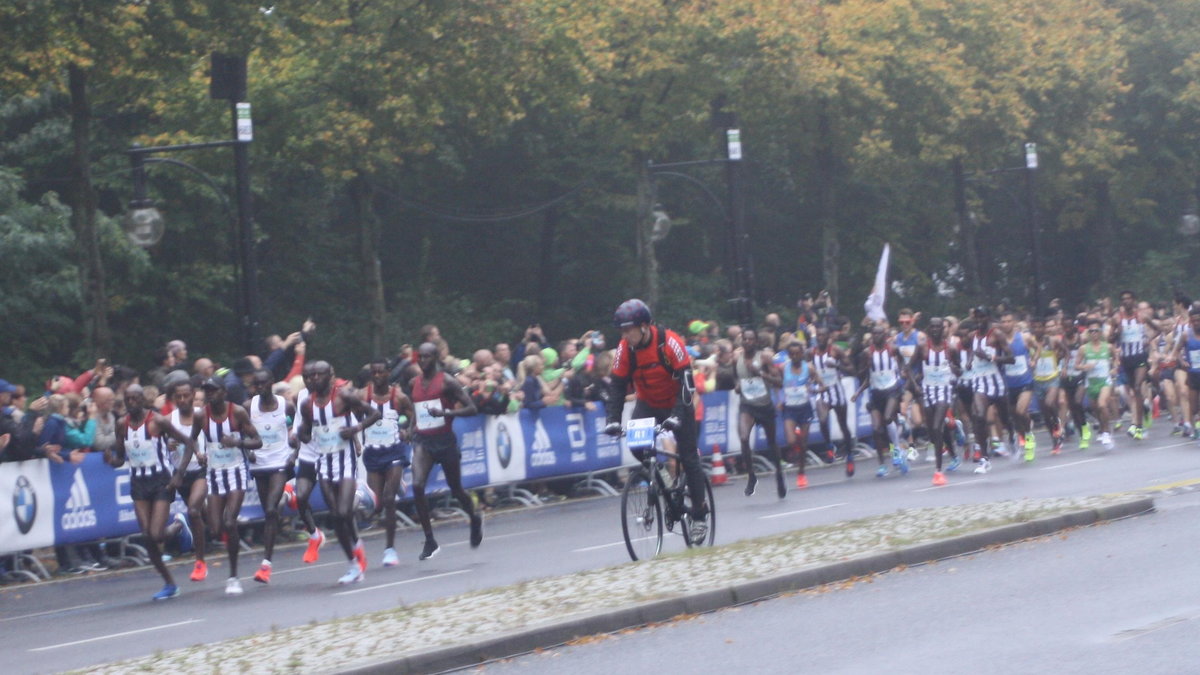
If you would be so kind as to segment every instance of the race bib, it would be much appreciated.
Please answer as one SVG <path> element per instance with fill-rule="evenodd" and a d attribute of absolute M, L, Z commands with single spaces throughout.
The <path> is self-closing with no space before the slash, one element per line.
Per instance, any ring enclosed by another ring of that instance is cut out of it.
<path fill-rule="evenodd" d="M 809 403 L 809 391 L 806 385 L 787 386 L 784 390 L 784 405 L 790 407 L 799 407 Z"/>
<path fill-rule="evenodd" d="M 329 454 L 335 452 L 340 448 L 342 440 L 338 429 L 329 425 L 322 425 L 314 428 L 313 435 L 313 442 L 318 453 L 325 454 Z"/>
<path fill-rule="evenodd" d="M 1108 378 L 1110 370 L 1109 360 L 1105 358 L 1095 360 L 1092 365 L 1090 377 L 1098 379 L 1101 378 Z"/>
<path fill-rule="evenodd" d="M 1038 359 L 1035 368 L 1035 375 L 1040 378 L 1046 378 L 1055 374 L 1056 370 L 1056 364 L 1053 357 L 1043 356 Z"/>
<path fill-rule="evenodd" d="M 1016 377 L 1025 375 L 1028 371 L 1028 357 L 1025 355 L 1015 355 L 1015 362 L 1006 366 L 1006 374 L 1011 377 Z"/>
<path fill-rule="evenodd" d="M 441 428 L 446 425 L 446 420 L 444 416 L 436 417 L 430 411 L 443 411 L 442 403 L 440 399 L 414 402 L 417 417 L 416 422 L 416 428 L 419 430 L 428 430 Z"/>
<path fill-rule="evenodd" d="M 654 436 L 655 418 L 639 418 L 637 419 L 631 419 L 626 426 L 626 437 L 627 447 L 631 450 L 643 450 L 653 448 L 655 439 Z"/>
<path fill-rule="evenodd" d="M 1196 369 L 1200 368 L 1200 349 L 1189 349 L 1188 354 L 1189 362 L 1192 369 Z"/>
<path fill-rule="evenodd" d="M 947 364 L 937 367 L 926 366 L 924 372 L 924 385 L 931 386 L 939 387 L 951 385 L 952 372 Z"/>
<path fill-rule="evenodd" d="M 1140 324 L 1127 324 L 1123 326 L 1122 333 L 1122 341 L 1126 343 L 1138 343 L 1143 341 L 1144 327 Z"/>
<path fill-rule="evenodd" d="M 153 440 L 152 441 L 139 438 L 126 442 L 126 451 L 129 463 L 134 467 L 143 468 L 157 466 L 157 455 Z"/>
<path fill-rule="evenodd" d="M 226 447 L 219 442 L 214 444 L 214 446 L 209 452 L 209 468 L 228 468 L 235 467 L 243 463 L 243 457 L 242 452 L 239 448 L 233 447 Z"/>
<path fill-rule="evenodd" d="M 390 415 L 386 415 L 368 428 L 365 433 L 365 445 L 373 447 L 384 447 L 395 445 L 398 441 L 398 424 L 393 411 L 389 411 Z"/>
<path fill-rule="evenodd" d="M 895 371 L 890 370 L 878 371 L 870 373 L 870 378 L 871 388 L 878 390 L 885 390 L 893 388 L 897 384 L 898 380 Z"/>
<path fill-rule="evenodd" d="M 264 449 L 271 449 L 276 448 L 286 443 L 286 431 L 281 425 L 269 423 L 265 423 L 258 430 Z"/>
<path fill-rule="evenodd" d="M 763 398 L 768 394 L 764 380 L 760 377 L 753 377 L 751 378 L 742 378 L 740 381 L 742 396 L 750 400 Z"/>

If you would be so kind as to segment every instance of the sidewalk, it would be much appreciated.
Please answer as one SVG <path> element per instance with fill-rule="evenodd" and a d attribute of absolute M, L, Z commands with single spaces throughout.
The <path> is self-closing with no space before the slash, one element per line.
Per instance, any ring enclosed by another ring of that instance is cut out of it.
<path fill-rule="evenodd" d="M 602 633 L 762 599 L 781 593 L 956 556 L 1073 527 L 1151 512 L 1154 500 L 1133 494 L 1085 498 L 1028 500 L 908 510 L 700 550 L 689 551 L 653 560 L 537 580 L 319 624 L 312 624 L 219 643 L 203 645 L 89 669 L 88 673 L 122 673 L 143 669 L 183 673 L 211 673 L 216 668 L 239 668 L 231 654 L 246 654 L 245 669 L 262 673 L 333 672 L 381 673 L 441 671 L 559 644 L 580 636 Z"/>

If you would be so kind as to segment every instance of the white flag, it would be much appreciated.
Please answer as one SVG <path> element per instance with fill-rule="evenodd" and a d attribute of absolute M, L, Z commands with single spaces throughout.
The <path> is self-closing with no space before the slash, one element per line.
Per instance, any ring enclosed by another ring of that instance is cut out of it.
<path fill-rule="evenodd" d="M 867 317 L 875 321 L 886 320 L 886 314 L 884 310 L 884 304 L 887 286 L 887 271 L 889 262 L 890 244 L 885 243 L 881 256 L 873 288 L 864 305 Z"/>

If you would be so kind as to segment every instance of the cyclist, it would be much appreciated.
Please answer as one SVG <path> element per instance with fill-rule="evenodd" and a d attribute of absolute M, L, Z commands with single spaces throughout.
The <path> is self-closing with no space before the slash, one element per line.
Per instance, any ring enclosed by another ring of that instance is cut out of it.
<path fill-rule="evenodd" d="M 619 305 L 614 314 L 613 323 L 621 332 L 621 339 L 616 349 L 612 365 L 611 406 L 607 406 L 607 425 L 604 432 L 617 437 L 621 432 L 622 401 L 632 380 L 636 398 L 632 419 L 653 417 L 662 429 L 673 432 L 677 445 L 677 453 L 683 466 L 692 506 L 690 536 L 693 541 L 702 541 L 707 534 L 708 506 L 705 502 L 705 481 L 697 446 L 698 429 L 694 409 L 694 389 L 689 357 L 684 340 L 675 332 L 654 324 L 650 308 L 640 299 L 630 299 Z"/>

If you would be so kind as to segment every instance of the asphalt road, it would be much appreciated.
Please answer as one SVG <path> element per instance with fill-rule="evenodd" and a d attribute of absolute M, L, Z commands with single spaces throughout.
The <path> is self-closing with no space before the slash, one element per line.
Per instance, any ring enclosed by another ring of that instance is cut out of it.
<path fill-rule="evenodd" d="M 335 542 L 327 544 L 317 565 L 302 565 L 299 546 L 277 551 L 273 583 L 267 588 L 249 580 L 260 558 L 257 552 L 242 554 L 243 597 L 224 597 L 224 560 L 211 558 L 209 580 L 197 584 L 185 580 L 190 565 L 174 567 L 184 594 L 164 604 L 149 601 L 162 584 L 151 568 L 0 589 L 0 627 L 7 639 L 5 672 L 55 672 L 170 649 L 418 602 L 521 581 L 624 563 L 628 560 L 621 537 L 617 498 L 596 498 L 498 514 L 486 520 L 484 545 L 475 551 L 466 546 L 467 527 L 455 522 L 437 528 L 443 552 L 427 562 L 416 561 L 422 539 L 418 528 L 397 535 L 402 565 L 387 570 L 378 567 L 383 546 L 377 532 L 366 537 L 370 565 L 364 583 L 344 588 L 335 585 L 346 563 Z M 999 459 L 990 475 L 951 474 L 948 487 L 931 487 L 932 466 L 922 464 L 906 477 L 875 478 L 868 463 L 860 462 L 858 476 L 846 480 L 840 467 L 810 472 L 811 488 L 776 498 L 772 479 L 761 481 L 756 496 L 744 498 L 740 479 L 717 489 L 717 544 L 908 508 L 997 501 L 1006 499 L 1096 495 L 1200 479 L 1200 445 L 1168 436 L 1167 424 L 1159 424 L 1141 444 L 1122 437 L 1111 453 L 1097 446 L 1085 453 L 1071 449 L 1054 458 L 1044 450 L 1034 464 Z M 915 635 L 931 629 L 908 625 L 901 630 Z M 668 551 L 684 548 L 677 536 L 668 542 Z M 964 640 L 969 636 L 956 629 L 947 639 Z"/>
<path fill-rule="evenodd" d="M 485 674 L 570 672 L 575 675 L 621 673 L 727 673 L 734 669 L 754 673 L 971 673 L 977 675 L 1021 673 L 1156 674 L 1200 672 L 1200 517 L 1200 491 L 1158 499 L 1156 514 L 1084 528 L 969 556 L 887 573 L 866 582 L 834 585 L 642 629 L 582 639 L 575 644 L 469 669 Z"/>

